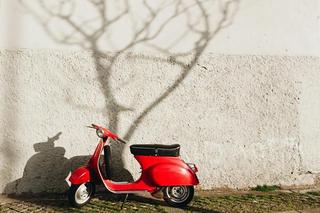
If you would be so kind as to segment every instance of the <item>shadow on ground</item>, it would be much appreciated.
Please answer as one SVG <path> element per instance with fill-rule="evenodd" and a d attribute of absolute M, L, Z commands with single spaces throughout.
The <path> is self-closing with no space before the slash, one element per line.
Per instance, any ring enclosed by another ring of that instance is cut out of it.
<path fill-rule="evenodd" d="M 123 212 L 196 212 L 213 213 L 224 212 L 228 213 L 241 212 L 280 212 L 284 211 L 309 212 L 308 210 L 315 210 L 310 212 L 319 212 L 320 206 L 320 191 L 312 191 L 304 193 L 275 191 L 275 192 L 258 193 L 254 192 L 238 194 L 230 194 L 205 196 L 201 195 L 194 198 L 187 208 L 183 209 L 179 209 L 170 207 L 163 201 L 141 195 L 130 195 L 122 211 Z M 16 201 L 4 205 L 0 203 L 0 211 L 8 209 L 19 211 L 68 212 L 120 212 L 121 202 L 123 197 L 108 193 L 99 193 L 86 205 L 80 209 L 71 208 L 64 194 L 59 195 L 32 197 L 33 198 L 21 197 L 14 197 Z"/>
<path fill-rule="evenodd" d="M 128 199 L 121 211 L 121 206 L 123 199 L 123 195 L 117 195 L 106 192 L 104 193 L 99 193 L 92 199 L 90 203 L 79 209 L 71 207 L 68 202 L 65 194 L 56 194 L 48 195 L 48 194 L 44 197 L 40 195 L 35 196 L 10 196 L 19 202 L 23 204 L 29 208 L 24 210 L 36 211 L 37 210 L 53 211 L 64 212 L 98 212 L 102 211 L 113 212 L 155 212 L 179 212 L 183 211 L 211 213 L 219 213 L 217 211 L 203 207 L 189 206 L 183 209 L 174 208 L 167 205 L 164 201 L 151 198 L 141 195 L 137 195 L 133 194 L 129 195 Z M 18 211 L 23 209 L 14 209 Z"/>

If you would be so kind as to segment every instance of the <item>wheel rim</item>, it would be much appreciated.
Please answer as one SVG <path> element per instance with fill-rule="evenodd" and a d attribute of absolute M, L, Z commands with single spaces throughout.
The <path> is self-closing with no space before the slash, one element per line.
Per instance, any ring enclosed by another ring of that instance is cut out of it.
<path fill-rule="evenodd" d="M 167 197 L 173 202 L 177 203 L 181 203 L 187 200 L 189 196 L 190 192 L 188 188 L 189 187 L 183 186 L 176 186 L 174 187 L 167 187 L 166 190 Z"/>
<path fill-rule="evenodd" d="M 92 194 L 92 188 L 91 184 L 81 184 L 78 188 L 75 194 L 75 199 L 76 203 L 81 204 L 82 204 L 88 201 L 90 198 Z"/>

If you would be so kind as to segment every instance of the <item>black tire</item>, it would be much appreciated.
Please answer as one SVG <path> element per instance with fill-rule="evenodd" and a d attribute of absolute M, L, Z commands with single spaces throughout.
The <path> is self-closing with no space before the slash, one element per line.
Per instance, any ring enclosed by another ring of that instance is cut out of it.
<path fill-rule="evenodd" d="M 68 192 L 68 199 L 70 204 L 75 207 L 79 207 L 78 208 L 83 206 L 89 202 L 93 196 L 95 192 L 95 186 L 93 183 L 89 182 L 88 182 L 86 183 L 85 183 L 77 185 L 71 185 Z"/>
<path fill-rule="evenodd" d="M 194 187 L 192 186 L 167 186 L 169 187 L 164 187 L 163 192 L 163 198 L 168 205 L 175 207 L 184 207 L 188 205 L 192 200 L 194 195 Z"/>

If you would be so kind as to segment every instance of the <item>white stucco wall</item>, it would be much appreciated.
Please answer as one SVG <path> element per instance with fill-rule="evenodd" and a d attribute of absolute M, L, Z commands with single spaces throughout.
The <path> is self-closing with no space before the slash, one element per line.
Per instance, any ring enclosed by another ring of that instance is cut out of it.
<path fill-rule="evenodd" d="M 72 168 L 85 161 L 96 145 L 96 134 L 83 126 L 94 122 L 100 124 L 117 124 L 118 134 L 124 136 L 137 117 L 160 96 L 170 90 L 175 81 L 188 72 L 167 97 L 158 102 L 134 129 L 130 138 L 130 144 L 120 148 L 113 147 L 116 160 L 122 160 L 125 167 L 137 178 L 139 174 L 139 167 L 130 154 L 129 145 L 136 143 L 181 143 L 181 156 L 188 162 L 195 162 L 199 167 L 200 187 L 206 189 L 217 187 L 246 188 L 260 184 L 303 185 L 316 183 L 320 169 L 320 130 L 320 45 L 320 14 L 319 1 L 278 0 L 264 1 L 246 0 L 231 4 L 223 30 L 218 30 L 209 40 L 202 52 L 196 47 L 204 41 L 198 32 L 206 28 L 198 6 L 174 20 L 153 40 L 140 42 L 134 41 L 132 46 L 124 51 L 123 46 L 129 43 L 136 32 L 134 27 L 139 28 L 148 18 L 148 12 L 141 2 L 130 5 L 130 13 L 105 30 L 96 43 L 76 33 L 72 35 L 73 45 L 57 41 L 70 33 L 70 26 L 60 19 L 53 19 L 39 6 L 38 1 L 18 1 L 0 0 L 0 130 L 0 190 L 7 193 L 22 192 L 62 191 L 67 188 L 64 179 Z M 210 32 L 214 32 L 223 14 L 221 10 L 225 1 L 203 1 L 210 25 Z M 91 5 L 84 2 L 75 4 L 75 12 L 71 18 L 77 23 L 96 15 Z M 157 31 L 163 20 L 172 14 L 172 8 L 168 6 L 150 28 L 150 32 Z M 118 1 L 108 1 L 112 18 L 124 5 Z M 97 29 L 98 23 L 83 27 L 88 31 Z M 50 6 L 50 11 L 55 11 L 56 1 L 46 1 Z M 190 13 L 192 16 L 191 23 L 197 28 L 194 33 L 189 27 Z M 47 32 L 39 20 L 50 24 Z M 195 58 L 194 52 L 201 54 L 199 59 Z M 160 3 L 155 2 L 152 7 L 157 8 Z M 118 115 L 110 121 L 112 113 Z M 171 48 L 167 46 L 172 43 L 177 44 Z M 180 52 L 187 52 L 181 56 L 176 56 Z M 186 1 L 188 6 L 194 1 Z"/>
<path fill-rule="evenodd" d="M 297 55 L 320 55 L 320 35 L 320 2 L 316 0 L 303 1 L 299 0 L 241 0 L 231 9 L 236 12 L 231 25 L 218 34 L 205 51 L 210 52 L 228 54 Z M 48 20 L 48 15 L 39 8 L 38 0 L 28 1 L 23 1 L 27 7 L 21 5 L 18 0 L 0 0 L 0 48 L 67 48 L 80 49 L 76 44 L 72 46 L 60 44 L 51 39 L 38 22 L 32 16 L 30 10 L 34 12 L 43 20 Z M 126 43 L 132 34 L 134 24 L 138 25 L 144 22 L 149 13 L 140 1 L 130 2 L 131 13 L 117 23 L 106 33 L 108 38 L 100 44 L 105 51 L 117 51 Z M 176 42 L 173 52 L 189 50 L 194 37 L 184 22 L 186 16 L 197 17 L 199 13 L 198 9 L 194 7 L 192 15 L 187 14 L 174 20 L 156 40 L 156 44 L 163 46 L 170 44 L 181 34 L 188 34 L 180 42 Z M 86 1 L 81 2 L 73 1 L 75 9 L 72 20 L 85 20 L 97 16 L 97 12 L 94 6 Z M 219 10 L 225 1 L 201 1 L 208 5 L 207 12 L 212 16 L 210 25 L 214 28 L 217 21 L 221 14 Z M 110 16 L 114 16 L 123 9 L 122 1 L 108 1 Z M 65 25 L 56 20 L 52 20 L 50 27 L 56 29 L 58 36 L 61 32 L 71 30 Z M 159 25 L 171 14 L 173 7 L 168 6 L 160 15 L 157 24 Z M 57 11 L 58 1 L 45 1 L 52 11 Z M 169 4 L 176 1 L 148 1 L 155 9 L 162 2 Z M 154 50 L 144 43 L 138 49 L 143 50 Z M 183 1 L 187 5 L 193 5 L 195 1 Z M 71 9 L 66 4 L 65 14 Z"/>
<path fill-rule="evenodd" d="M 128 146 L 135 143 L 178 143 L 182 145 L 181 156 L 188 162 L 194 162 L 200 167 L 199 176 L 202 188 L 222 187 L 243 188 L 260 184 L 272 184 L 293 185 L 314 184 L 317 175 L 307 172 L 318 173 L 320 164 L 319 151 L 319 101 L 314 97 L 320 97 L 319 78 L 320 59 L 316 57 L 234 56 L 218 56 L 204 55 L 185 80 L 169 97 L 161 102 L 143 121 L 135 131 L 128 145 L 124 147 L 123 156 L 126 168 L 137 177 L 139 168 L 130 155 Z M 107 120 L 104 115 L 104 98 L 97 83 L 93 60 L 90 53 L 82 52 L 63 52 L 36 50 L 6 51 L 2 50 L 0 55 L 2 96 L 1 115 L 1 179 L 2 188 L 9 182 L 22 177 L 22 184 L 10 185 L 8 190 L 25 191 L 48 191 L 62 189 L 61 177 L 67 173 L 71 159 L 75 156 L 82 156 L 91 154 L 97 141 L 94 132 L 86 129 L 84 125 L 94 122 L 104 124 Z M 168 87 L 179 72 L 179 66 L 150 58 L 150 55 L 131 55 L 118 58 L 115 68 L 117 72 L 112 74 L 112 91 L 119 102 L 125 106 L 132 107 L 134 111 L 122 112 L 119 118 L 119 135 L 124 135 L 130 125 L 143 109 Z M 35 143 L 48 142 L 47 137 L 52 137 L 62 131 L 59 139 L 54 142 L 56 148 L 44 145 L 37 150 Z M 44 182 L 51 184 L 40 184 Z"/>

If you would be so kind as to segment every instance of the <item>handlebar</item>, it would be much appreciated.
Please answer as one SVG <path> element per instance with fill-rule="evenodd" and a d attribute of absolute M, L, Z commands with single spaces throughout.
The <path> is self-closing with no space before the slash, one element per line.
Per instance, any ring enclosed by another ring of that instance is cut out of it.
<path fill-rule="evenodd" d="M 112 139 L 125 144 L 127 143 L 126 141 L 120 138 L 119 137 L 118 135 L 112 132 L 106 128 L 105 128 L 101 126 L 99 126 L 95 124 L 91 124 L 91 126 L 87 126 L 88 128 L 92 128 L 97 130 L 97 133 L 98 137 L 102 138 L 106 138 L 108 137 L 112 138 Z"/>
<path fill-rule="evenodd" d="M 128 143 L 126 141 L 120 138 L 118 138 L 117 141 L 118 141 L 125 144 Z"/>

